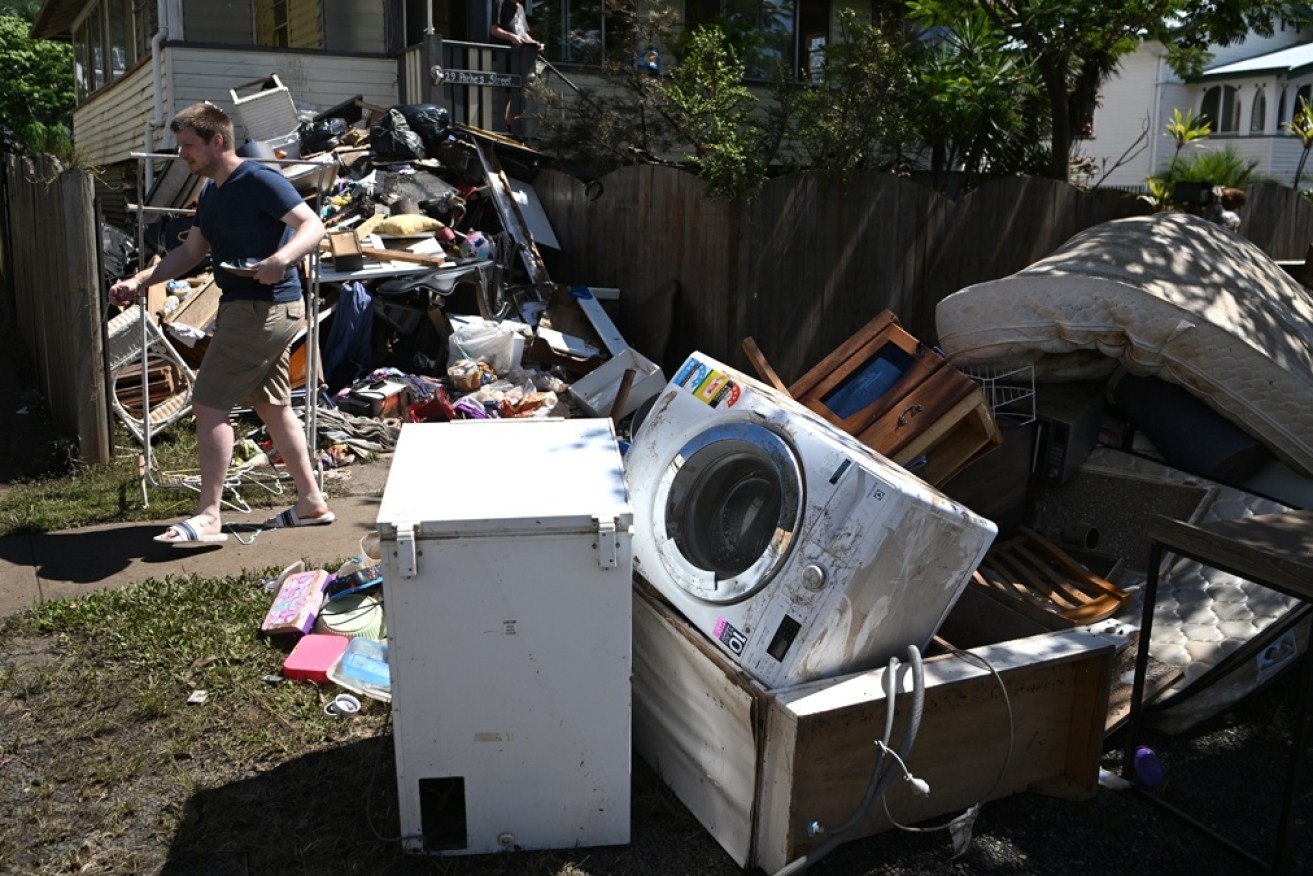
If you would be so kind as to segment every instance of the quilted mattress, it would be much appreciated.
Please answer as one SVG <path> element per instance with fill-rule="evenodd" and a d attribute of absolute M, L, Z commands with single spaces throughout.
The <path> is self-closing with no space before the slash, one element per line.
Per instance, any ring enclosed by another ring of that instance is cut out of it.
<path fill-rule="evenodd" d="M 1134 374 L 1155 376 L 1181 385 L 1264 444 L 1296 471 L 1313 475 L 1313 297 L 1254 244 L 1206 220 L 1179 212 L 1109 221 L 1078 234 L 1046 258 L 1009 277 L 964 288 L 940 301 L 935 312 L 939 345 L 957 366 L 1035 364 L 1036 380 L 1072 380 L 1104 377 L 1119 363 Z"/>
<path fill-rule="evenodd" d="M 1235 575 L 1168 553 L 1160 570 L 1158 599 L 1155 606 L 1150 653 L 1154 659 L 1180 673 L 1175 680 L 1160 692 L 1155 701 L 1166 710 L 1153 713 L 1152 722 L 1165 732 L 1180 732 L 1224 709 L 1290 665 L 1307 648 L 1307 625 L 1294 625 L 1309 614 L 1298 600 Z M 1193 519 L 1203 523 L 1289 510 L 1278 502 L 1172 469 L 1158 462 L 1104 447 L 1092 452 L 1081 470 L 1136 476 L 1206 488 L 1210 497 L 1202 503 Z M 1118 613 L 1116 620 L 1138 627 L 1144 578 L 1138 571 L 1117 582 L 1132 592 L 1133 597 Z"/>

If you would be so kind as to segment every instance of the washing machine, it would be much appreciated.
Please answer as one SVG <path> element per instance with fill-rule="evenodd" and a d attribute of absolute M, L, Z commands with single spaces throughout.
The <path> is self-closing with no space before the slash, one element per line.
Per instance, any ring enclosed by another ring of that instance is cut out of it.
<path fill-rule="evenodd" d="M 625 458 L 625 478 L 634 510 L 633 552 L 636 571 L 728 656 L 769 689 L 871 668 L 915 645 L 924 649 L 961 593 L 998 531 L 993 523 L 952 500 L 819 417 L 783 393 L 699 352 L 686 360 L 643 418 Z"/>

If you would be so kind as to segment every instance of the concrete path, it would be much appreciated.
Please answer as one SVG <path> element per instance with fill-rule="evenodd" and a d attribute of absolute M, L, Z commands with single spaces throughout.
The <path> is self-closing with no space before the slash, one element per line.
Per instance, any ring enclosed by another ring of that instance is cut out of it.
<path fill-rule="evenodd" d="M 51 533 L 0 538 L 0 617 L 25 610 L 49 600 L 76 597 L 96 590 L 132 584 L 152 578 L 193 574 L 208 577 L 222 577 L 270 567 L 282 568 L 298 560 L 322 569 L 360 553 L 361 537 L 375 530 L 377 512 L 389 469 L 390 455 L 340 470 L 349 480 L 329 479 L 330 502 L 337 519 L 332 525 L 256 532 L 256 527 L 281 507 L 225 516 L 225 524 L 237 529 L 224 544 L 187 548 L 155 543 L 152 539 L 180 517 L 160 521 L 110 524 Z M 24 427 L 24 399 L 17 373 L 7 356 L 0 354 L 0 416 L 7 417 L 8 427 L 0 430 L 0 490 L 6 489 L 20 471 L 18 463 L 23 453 L 30 453 L 36 430 Z"/>

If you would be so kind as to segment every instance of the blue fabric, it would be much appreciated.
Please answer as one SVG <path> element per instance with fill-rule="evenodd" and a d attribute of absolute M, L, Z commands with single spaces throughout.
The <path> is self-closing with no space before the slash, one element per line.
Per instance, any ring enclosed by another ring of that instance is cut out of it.
<path fill-rule="evenodd" d="M 350 373 L 343 376 L 344 385 L 348 384 L 360 373 L 372 365 L 372 329 L 373 315 L 372 298 L 362 283 L 352 281 L 343 284 L 338 300 L 333 312 L 329 334 L 325 343 L 322 362 L 324 374 L 332 381 L 338 369 L 345 364 L 354 365 Z"/>
<path fill-rule="evenodd" d="M 194 223 L 209 244 L 214 262 L 216 281 L 222 291 L 222 301 L 243 300 L 270 301 L 285 303 L 299 299 L 302 294 L 301 281 L 294 265 L 277 285 L 269 286 L 248 277 L 239 277 L 221 268 L 220 264 L 251 258 L 265 258 L 277 250 L 293 233 L 281 218 L 304 200 L 276 168 L 248 160 L 240 163 L 221 187 L 209 182 L 202 191 Z"/>

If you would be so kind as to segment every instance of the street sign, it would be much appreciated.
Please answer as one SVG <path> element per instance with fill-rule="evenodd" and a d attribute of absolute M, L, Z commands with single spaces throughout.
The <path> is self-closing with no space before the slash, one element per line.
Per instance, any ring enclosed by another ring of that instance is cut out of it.
<path fill-rule="evenodd" d="M 507 74 L 488 71 L 470 70 L 456 70 L 448 69 L 443 71 L 443 83 L 451 85 L 464 85 L 486 87 L 519 88 L 522 83 L 522 76 L 515 74 Z"/>

